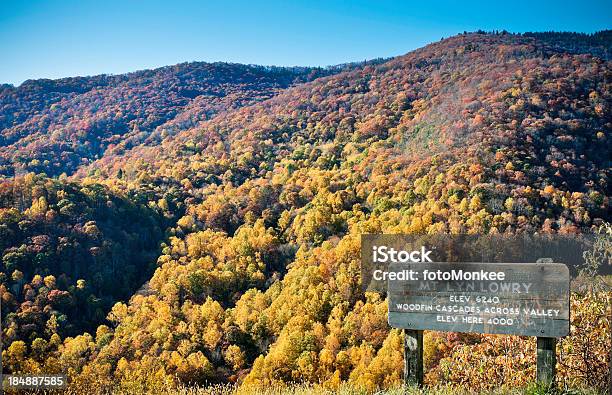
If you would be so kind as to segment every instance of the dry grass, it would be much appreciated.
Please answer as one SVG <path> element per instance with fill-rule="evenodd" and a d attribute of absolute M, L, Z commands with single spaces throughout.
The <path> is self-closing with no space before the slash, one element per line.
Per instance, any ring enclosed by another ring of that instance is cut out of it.
<path fill-rule="evenodd" d="M 372 395 L 372 392 L 347 384 L 343 384 L 336 390 L 327 389 L 320 386 L 316 386 L 305 384 L 299 384 L 295 385 L 280 385 L 263 388 L 251 388 L 237 387 L 229 385 L 220 385 L 203 388 L 199 388 L 187 387 L 179 389 L 178 394 L 185 395 Z M 530 395 L 540 395 L 548 392 L 536 386 L 532 386 L 527 388 L 517 388 L 513 389 L 505 388 L 501 388 L 486 392 L 475 392 L 470 390 L 448 386 L 439 386 L 431 388 L 399 387 L 375 392 L 374 395 L 521 395 L 525 394 Z M 555 392 L 555 394 L 580 395 L 596 395 L 597 392 L 590 390 L 576 390 L 564 390 Z"/>
<path fill-rule="evenodd" d="M 230 384 L 220 385 L 213 385 L 205 387 L 193 387 L 185 386 L 175 389 L 146 392 L 152 395 L 544 395 L 548 394 L 561 395 L 599 395 L 595 390 L 583 389 L 561 390 L 550 392 L 536 386 L 532 386 L 525 388 L 507 388 L 503 387 L 491 391 L 479 392 L 472 391 L 466 388 L 460 388 L 448 386 L 438 386 L 430 388 L 400 387 L 373 392 L 361 389 L 344 382 L 336 391 L 319 386 L 307 384 L 277 385 L 261 388 L 238 387 Z M 74 388 L 64 391 L 54 391 L 34 392 L 37 394 L 90 395 L 103 393 L 95 390 L 80 388 Z M 108 394 L 139 395 L 143 392 L 136 390 L 114 390 Z M 22 391 L 18 394 L 33 393 L 28 391 Z"/>

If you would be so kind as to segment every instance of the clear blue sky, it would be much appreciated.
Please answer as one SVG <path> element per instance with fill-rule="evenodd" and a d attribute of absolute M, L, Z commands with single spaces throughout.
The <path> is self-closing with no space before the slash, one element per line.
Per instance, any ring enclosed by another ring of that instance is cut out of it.
<path fill-rule="evenodd" d="M 283 1 L 231 0 L 170 1 L 88 0 L 39 1 L 35 0 L 14 1 L 0 0 L 0 82 L 16 84 L 32 78 L 57 78 L 67 76 L 119 73 L 189 61 L 224 61 L 273 65 L 327 65 L 402 54 L 436 40 L 467 30 L 506 29 L 515 32 L 553 30 L 591 32 L 612 27 L 612 0 L 539 1 L 535 0 L 439 1 L 420 0 L 384 1 L 287 0 Z"/>

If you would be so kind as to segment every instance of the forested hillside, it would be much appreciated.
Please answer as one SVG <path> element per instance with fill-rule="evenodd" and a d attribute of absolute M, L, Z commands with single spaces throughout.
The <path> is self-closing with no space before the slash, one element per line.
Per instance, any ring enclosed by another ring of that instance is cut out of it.
<path fill-rule="evenodd" d="M 152 145 L 177 132 L 191 127 L 221 111 L 236 108 L 269 98 L 290 85 L 340 71 L 344 67 L 354 67 L 349 65 L 324 69 L 303 67 L 288 68 L 255 66 L 224 63 L 209 63 L 195 62 L 119 75 L 107 75 L 49 80 L 28 80 L 18 87 L 6 85 L 0 87 L 0 174 L 5 176 L 32 171 L 55 176 L 65 173 L 69 175 L 79 168 L 108 153 L 119 153 L 141 144 Z"/>
<path fill-rule="evenodd" d="M 525 33 L 524 36 L 536 38 L 538 41 L 545 42 L 549 45 L 558 50 L 578 54 L 590 54 L 605 60 L 610 60 L 612 56 L 612 30 L 606 30 L 590 34 L 583 33 L 557 32 L 537 32 Z"/>
<path fill-rule="evenodd" d="M 345 380 L 368 391 L 395 386 L 401 379 L 403 343 L 402 332 L 388 328 L 385 295 L 362 292 L 360 266 L 360 235 L 364 233 L 446 233 L 453 234 L 610 232 L 603 224 L 612 220 L 610 207 L 612 64 L 591 50 L 572 51 L 568 47 L 589 48 L 582 36 L 473 34 L 455 36 L 385 62 L 367 64 L 290 87 L 264 101 L 218 113 L 209 119 L 186 115 L 199 121 L 127 151 L 111 150 L 93 164 L 77 169 L 71 183 L 29 175 L 6 183 L 6 188 L 28 191 L 18 207 L 5 199 L 0 219 L 14 241 L 4 246 L 3 308 L 7 302 L 18 315 L 34 304 L 55 317 L 70 316 L 73 307 L 85 305 L 80 295 L 106 293 L 111 300 L 126 295 L 103 289 L 103 278 L 90 280 L 86 271 L 63 270 L 55 236 L 50 236 L 50 262 L 32 268 L 14 257 L 14 253 L 39 249 L 38 234 L 77 238 L 93 271 L 108 268 L 119 229 L 128 233 L 140 247 L 128 246 L 119 250 L 129 255 L 139 248 L 152 252 L 154 241 L 161 241 L 156 270 L 142 290 L 111 308 L 105 324 L 82 333 L 23 328 L 13 315 L 13 335 L 3 316 L 5 336 L 12 336 L 2 359 L 10 371 L 68 371 L 73 387 L 85 392 L 116 391 L 152 392 L 175 386 L 230 382 L 258 386 L 295 382 L 317 383 L 332 390 Z M 522 386 L 534 380 L 535 341 L 526 338 L 428 332 L 425 355 L 428 383 L 470 384 L 471 390 Z M 572 294 L 572 334 L 561 343 L 563 361 L 558 375 L 565 384 L 605 390 L 607 381 L 612 292 L 589 291 Z M 73 301 L 65 308 L 49 298 L 62 270 L 69 276 L 57 289 Z M 61 213 L 64 206 L 79 201 L 87 214 Z M 102 262 L 92 250 L 108 239 Z M 118 267 L 140 267 L 132 258 L 125 258 Z M 152 229 L 146 240 L 136 228 Z M 50 211 L 66 218 L 54 223 Z M 63 187 L 71 191 L 68 198 L 59 195 Z M 199 114 L 196 98 L 188 105 Z M 99 198 L 87 200 L 92 187 Z M 58 225 L 71 224 L 72 234 Z M 609 34 L 601 39 L 609 47 Z"/>
<path fill-rule="evenodd" d="M 115 195 L 100 185 L 79 185 L 63 183 L 30 174 L 18 180 L 0 183 L 0 234 L 0 247 L 3 269 L 0 278 L 4 334 L 3 341 L 10 344 L 18 339 L 38 344 L 56 336 L 74 335 L 94 329 L 105 320 L 105 315 L 115 302 L 129 298 L 151 274 L 166 224 L 157 212 Z"/>
<path fill-rule="evenodd" d="M 466 180 L 463 187 L 438 180 L 442 188 L 450 188 L 458 201 L 477 194 L 483 206 L 488 206 L 494 215 L 505 211 L 506 199 L 511 198 L 513 211 L 526 217 L 522 223 L 499 223 L 498 229 L 522 227 L 526 230 L 541 227 L 544 222 L 587 228 L 593 225 L 591 221 L 605 214 L 609 192 L 610 152 L 610 70 L 609 63 L 593 57 L 561 54 L 531 40 L 509 35 L 472 34 L 454 37 L 384 63 L 324 78 L 293 88 L 262 104 L 223 114 L 197 128 L 185 131 L 155 147 L 144 148 L 122 158 L 107 157 L 97 168 L 104 179 L 122 173 L 125 183 L 148 187 L 155 185 L 181 186 L 182 190 L 198 200 L 219 198 L 218 188 L 228 184 L 237 187 L 250 180 L 273 180 L 281 174 L 292 175 L 312 169 L 339 171 L 347 167 L 355 181 L 372 183 L 378 172 L 387 179 L 388 187 L 375 189 L 366 188 L 367 193 L 380 195 L 381 200 L 393 200 L 394 191 L 388 189 L 395 182 L 402 182 L 407 194 L 411 178 L 419 191 L 428 188 L 432 178 L 424 175 L 444 170 L 449 165 L 461 166 Z M 565 197 L 565 206 L 579 195 L 580 206 L 590 209 L 588 218 L 555 208 L 551 202 Z M 419 201 L 414 190 L 401 204 L 412 206 Z M 307 196 L 290 205 L 311 203 L 314 196 Z M 271 210 L 273 206 L 267 201 L 260 206 Z"/>

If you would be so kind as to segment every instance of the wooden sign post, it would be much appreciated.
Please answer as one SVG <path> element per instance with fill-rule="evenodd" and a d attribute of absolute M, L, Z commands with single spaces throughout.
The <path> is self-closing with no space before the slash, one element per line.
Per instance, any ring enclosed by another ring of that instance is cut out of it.
<path fill-rule="evenodd" d="M 423 383 L 424 370 L 423 361 L 423 330 L 404 330 L 404 380 L 405 384 L 421 386 Z"/>
<path fill-rule="evenodd" d="M 536 379 L 538 382 L 548 386 L 553 385 L 556 371 L 556 338 L 544 337 L 537 337 L 537 364 Z"/>
<path fill-rule="evenodd" d="M 566 336 L 569 332 L 569 270 L 564 264 L 554 263 L 396 263 L 389 265 L 388 272 L 376 274 L 385 277 L 388 282 L 389 310 L 389 324 L 393 327 L 405 329 L 405 371 L 404 378 L 406 383 L 419 385 L 423 384 L 423 330 L 537 336 L 537 381 L 549 385 L 554 383 L 556 356 L 555 352 L 556 338 Z"/>

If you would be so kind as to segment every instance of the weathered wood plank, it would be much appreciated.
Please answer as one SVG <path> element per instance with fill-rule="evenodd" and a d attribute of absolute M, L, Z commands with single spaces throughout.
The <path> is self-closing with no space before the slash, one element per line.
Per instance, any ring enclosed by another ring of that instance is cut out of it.
<path fill-rule="evenodd" d="M 554 263 L 491 264 L 475 263 L 412 263 L 408 264 L 391 264 L 387 273 L 404 273 L 406 278 L 399 280 L 389 280 L 389 324 L 394 327 L 416 330 L 429 330 L 526 335 L 545 337 L 560 337 L 569 334 L 569 271 L 565 265 Z M 498 273 L 497 279 L 466 281 L 453 279 L 438 281 L 437 278 L 459 277 L 468 273 L 478 273 L 483 279 L 486 273 Z M 428 273 L 435 273 L 436 281 L 422 280 Z"/>
<path fill-rule="evenodd" d="M 427 292 L 473 292 L 494 293 L 498 295 L 520 295 L 525 293 L 546 296 L 554 299 L 566 297 L 569 287 L 569 271 L 565 265 L 556 263 L 522 264 L 460 263 L 410 263 L 402 264 L 398 263 L 389 265 L 388 272 L 412 271 L 418 279 L 411 281 L 388 281 L 389 293 L 398 292 L 403 290 Z M 428 281 L 424 279 L 424 270 L 429 273 L 436 272 L 480 272 L 481 270 L 503 272 L 505 276 L 503 280 L 470 280 L 458 281 L 452 280 Z M 501 287 L 502 283 L 514 283 L 519 284 L 518 293 L 516 288 Z M 527 291 L 522 284 L 530 285 Z M 472 284 L 473 288 L 467 286 Z"/>
<path fill-rule="evenodd" d="M 388 321 L 390 326 L 397 328 L 408 328 L 416 330 L 429 330 L 455 332 L 476 333 L 503 334 L 511 335 L 530 336 L 562 337 L 567 335 L 569 331 L 569 324 L 567 320 L 533 319 L 529 321 L 525 321 L 515 320 L 513 325 L 499 325 L 487 324 L 485 319 L 484 323 L 471 322 L 473 323 L 453 322 L 439 322 L 436 315 L 427 314 L 409 313 L 411 314 L 389 312 Z"/>
<path fill-rule="evenodd" d="M 524 299 L 491 298 L 486 300 L 496 301 L 490 303 L 479 301 L 475 295 L 455 295 L 440 296 L 416 295 L 394 295 L 390 300 L 404 300 L 389 305 L 389 312 L 406 313 L 439 314 L 458 314 L 492 316 L 517 316 L 523 314 L 527 309 L 531 313 L 535 309 L 536 313 L 549 312 L 548 317 L 555 319 L 569 319 L 569 307 L 566 299 L 547 300 L 534 298 Z"/>

